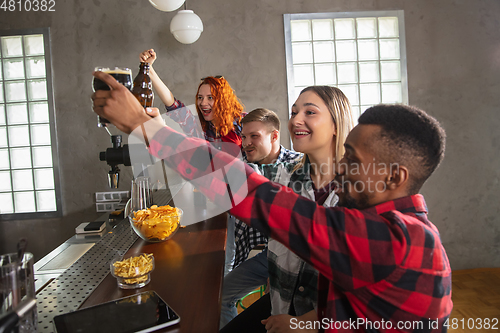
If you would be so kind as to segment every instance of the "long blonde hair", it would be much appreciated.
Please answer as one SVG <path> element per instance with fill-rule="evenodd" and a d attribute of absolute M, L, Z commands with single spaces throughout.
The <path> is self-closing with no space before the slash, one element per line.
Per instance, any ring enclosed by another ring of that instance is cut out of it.
<path fill-rule="evenodd" d="M 342 91 L 338 88 L 329 86 L 310 86 L 303 89 L 300 94 L 309 91 L 316 93 L 325 103 L 329 110 L 336 127 L 335 160 L 337 164 L 342 158 L 345 152 L 344 144 L 348 134 L 354 126 L 353 116 L 352 114 L 351 105 L 349 101 Z M 303 159 L 294 167 L 293 171 L 294 171 L 302 167 L 305 163 L 307 157 L 304 153 Z"/>

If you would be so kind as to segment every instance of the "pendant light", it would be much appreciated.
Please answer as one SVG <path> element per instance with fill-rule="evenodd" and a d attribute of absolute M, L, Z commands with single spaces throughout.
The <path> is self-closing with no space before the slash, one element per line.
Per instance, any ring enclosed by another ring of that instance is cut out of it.
<path fill-rule="evenodd" d="M 195 42 L 200 36 L 203 31 L 203 24 L 199 16 L 195 14 L 192 10 L 181 10 L 175 15 L 170 24 L 170 31 L 179 42 L 185 44 L 190 44 Z M 185 9 L 187 4 L 184 4 Z"/>
<path fill-rule="evenodd" d="M 181 7 L 185 1 L 186 0 L 149 0 L 150 3 L 157 9 L 163 11 L 169 12 L 174 11 Z"/>

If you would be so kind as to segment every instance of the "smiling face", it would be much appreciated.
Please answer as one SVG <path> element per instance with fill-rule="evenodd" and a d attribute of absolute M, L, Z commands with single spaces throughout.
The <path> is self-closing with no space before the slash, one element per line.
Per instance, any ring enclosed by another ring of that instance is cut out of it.
<path fill-rule="evenodd" d="M 381 129 L 379 125 L 358 125 L 351 131 L 346 140 L 345 145 L 345 154 L 338 166 L 338 174 L 335 178 L 340 185 L 338 193 L 339 197 L 339 206 L 358 209 L 365 209 L 386 201 L 388 200 L 388 181 L 390 167 L 380 160 L 373 148 Z"/>
<path fill-rule="evenodd" d="M 204 118 L 207 122 L 212 120 L 214 117 L 213 113 L 214 99 L 211 92 L 211 88 L 209 84 L 202 84 L 199 88 L 197 98 L 197 104 Z"/>
<path fill-rule="evenodd" d="M 279 139 L 278 130 L 273 130 L 270 125 L 265 124 L 260 121 L 251 121 L 242 125 L 241 137 L 242 139 L 242 147 L 246 154 L 247 160 L 250 162 L 260 164 L 270 164 L 274 158 L 271 153 L 272 153 L 273 143 Z"/>
<path fill-rule="evenodd" d="M 315 154 L 319 156 L 322 154 L 331 154 L 335 152 L 336 138 L 336 127 L 331 114 L 327 106 L 322 99 L 314 91 L 304 91 L 298 98 L 292 107 L 291 117 L 288 123 L 288 128 L 293 144 L 294 150 L 310 155 Z"/>

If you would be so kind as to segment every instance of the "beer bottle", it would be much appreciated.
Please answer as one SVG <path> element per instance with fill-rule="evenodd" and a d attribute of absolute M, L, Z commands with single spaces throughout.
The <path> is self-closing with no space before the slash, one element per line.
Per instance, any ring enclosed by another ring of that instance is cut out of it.
<path fill-rule="evenodd" d="M 139 72 L 135 78 L 133 82 L 132 94 L 139 100 L 140 104 L 144 107 L 151 107 L 153 104 L 153 98 L 154 98 L 151 79 L 149 74 L 150 70 L 149 63 L 141 62 L 139 69 Z"/>

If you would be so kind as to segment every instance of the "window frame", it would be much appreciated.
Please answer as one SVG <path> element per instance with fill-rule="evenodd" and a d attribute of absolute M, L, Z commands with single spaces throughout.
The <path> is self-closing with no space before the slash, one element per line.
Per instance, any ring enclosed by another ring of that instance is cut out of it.
<path fill-rule="evenodd" d="M 49 26 L 43 28 L 0 30 L 0 37 L 38 35 L 43 35 L 44 43 L 45 75 L 47 93 L 47 97 L 49 124 L 51 139 L 52 167 L 54 179 L 54 185 L 56 210 L 52 211 L 28 212 L 10 213 L 0 214 L 0 221 L 19 220 L 47 218 L 54 218 L 62 216 L 62 205 L 60 175 L 59 167 L 57 131 L 55 112 L 52 69 L 51 45 L 50 30 Z M 7 106 L 7 100 L 5 94 L 5 87 L 0 92 L 3 96 L 3 105 Z M 5 71 L 3 63 L 1 67 L 2 73 L 2 82 L 5 82 Z M 11 176 L 11 186 L 12 190 L 10 192 L 13 196 L 14 190 L 12 173 Z M 31 152 L 31 166 L 29 170 L 34 170 L 33 161 L 33 155 Z M 25 82 L 28 78 L 26 76 L 26 61 L 24 61 Z M 28 92 L 26 91 L 28 110 L 29 114 L 29 105 Z M 23 50 L 23 59 L 26 59 L 26 55 Z M 36 189 L 34 186 L 33 191 L 36 197 Z M 32 151 L 32 146 L 30 142 L 30 150 Z M 35 197 L 35 208 L 37 201 Z M 28 124 L 32 124 L 30 120 Z M 9 170 L 13 170 L 10 166 Z M 35 177 L 32 181 L 35 182 Z M 26 84 L 26 90 L 28 89 Z"/>
<path fill-rule="evenodd" d="M 295 86 L 294 72 L 292 54 L 291 25 L 291 20 L 307 20 L 324 19 L 355 18 L 376 17 L 398 17 L 399 39 L 401 70 L 402 104 L 409 104 L 408 93 L 407 60 L 406 51 L 406 44 L 404 18 L 404 10 L 388 10 L 386 11 L 372 11 L 338 12 L 312 13 L 284 14 L 284 25 L 285 47 L 287 82 L 288 103 L 289 117 L 291 108 L 296 99 Z M 358 79 L 358 97 L 359 95 L 359 87 L 360 83 Z M 359 58 L 356 62 L 359 70 Z M 360 109 L 360 114 L 365 111 Z"/>

